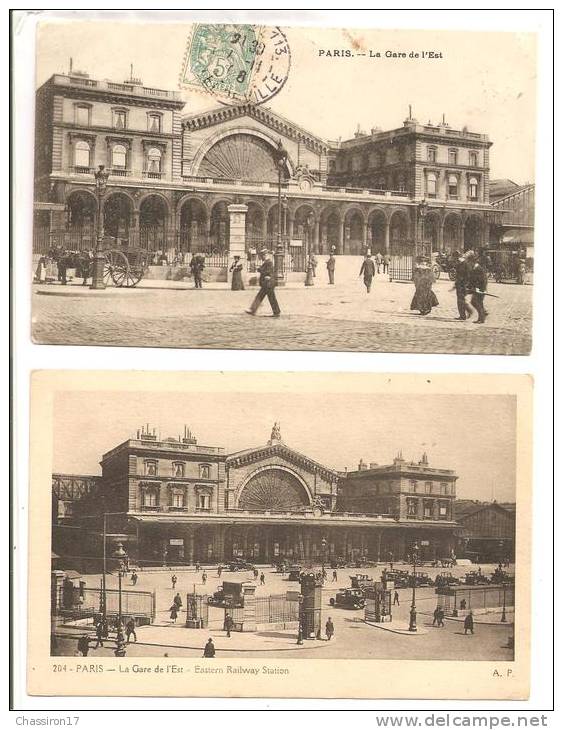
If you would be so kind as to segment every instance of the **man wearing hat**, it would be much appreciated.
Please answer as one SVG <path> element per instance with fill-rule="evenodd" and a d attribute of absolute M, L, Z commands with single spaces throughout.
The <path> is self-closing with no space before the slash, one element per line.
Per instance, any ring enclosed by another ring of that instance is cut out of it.
<path fill-rule="evenodd" d="M 246 312 L 251 315 L 254 315 L 265 297 L 267 296 L 271 306 L 274 317 L 280 317 L 280 310 L 275 293 L 276 279 L 273 262 L 269 255 L 269 251 L 264 247 L 259 253 L 259 258 L 262 263 L 258 268 L 260 289 L 250 307 Z"/>
<path fill-rule="evenodd" d="M 363 275 L 364 283 L 366 287 L 367 293 L 370 293 L 372 281 L 375 274 L 375 263 L 371 257 L 371 253 L 368 252 L 365 257 L 360 270 L 359 276 Z"/>
<path fill-rule="evenodd" d="M 478 317 L 475 323 L 484 323 L 487 315 L 484 305 L 484 300 L 488 282 L 487 278 L 487 274 L 477 258 L 474 252 L 468 252 L 467 256 L 470 272 L 469 274 L 468 287 L 472 294 L 471 303 L 477 312 Z"/>
<path fill-rule="evenodd" d="M 456 290 L 457 304 L 459 315 L 457 319 L 462 321 L 467 319 L 467 317 L 471 315 L 473 311 L 466 301 L 466 297 L 468 292 L 468 283 L 470 271 L 469 265 L 467 261 L 467 255 L 472 252 L 468 252 L 464 255 L 459 255 L 458 261 L 456 265 L 455 274 L 455 283 L 453 288 Z"/>

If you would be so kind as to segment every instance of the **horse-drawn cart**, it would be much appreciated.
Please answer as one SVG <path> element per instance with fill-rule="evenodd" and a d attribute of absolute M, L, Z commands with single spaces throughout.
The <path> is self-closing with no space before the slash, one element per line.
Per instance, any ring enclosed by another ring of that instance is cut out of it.
<path fill-rule="evenodd" d="M 118 287 L 135 287 L 143 277 L 149 264 L 149 254 L 146 250 L 138 248 L 132 248 L 118 249 L 115 248 L 102 250 L 105 257 L 103 279 L 106 285 L 112 283 Z"/>

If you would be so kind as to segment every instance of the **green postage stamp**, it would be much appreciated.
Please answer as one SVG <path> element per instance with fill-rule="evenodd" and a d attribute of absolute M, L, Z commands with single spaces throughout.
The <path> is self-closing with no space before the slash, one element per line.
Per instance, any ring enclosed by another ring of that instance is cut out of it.
<path fill-rule="evenodd" d="M 291 54 L 287 38 L 279 27 L 265 26 L 214 24 L 195 24 L 187 42 L 180 75 L 180 88 L 203 91 L 213 96 L 222 104 L 262 103 L 273 97 L 283 86 L 287 79 L 291 63 Z"/>

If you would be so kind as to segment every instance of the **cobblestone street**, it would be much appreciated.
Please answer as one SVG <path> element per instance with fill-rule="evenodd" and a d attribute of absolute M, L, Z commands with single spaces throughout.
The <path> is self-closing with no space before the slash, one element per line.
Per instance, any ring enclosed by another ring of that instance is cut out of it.
<path fill-rule="evenodd" d="M 330 287 L 324 284 L 308 288 L 296 283 L 277 290 L 282 313 L 279 319 L 272 318 L 267 300 L 254 318 L 244 314 L 257 289 L 237 292 L 211 285 L 204 290 L 195 290 L 189 285 L 164 282 L 144 282 L 135 289 L 110 288 L 100 293 L 78 285 L 63 287 L 56 284 L 33 287 L 32 310 L 32 337 L 36 343 L 48 344 L 247 349 L 493 354 L 521 355 L 530 353 L 531 345 L 532 311 L 532 287 L 490 283 L 489 292 L 500 298 L 487 298 L 490 315 L 484 325 L 455 321 L 457 309 L 450 281 L 439 280 L 434 287 L 441 305 L 425 318 L 409 310 L 413 289 L 410 284 L 389 282 L 380 276 L 369 295 L 359 280 Z"/>

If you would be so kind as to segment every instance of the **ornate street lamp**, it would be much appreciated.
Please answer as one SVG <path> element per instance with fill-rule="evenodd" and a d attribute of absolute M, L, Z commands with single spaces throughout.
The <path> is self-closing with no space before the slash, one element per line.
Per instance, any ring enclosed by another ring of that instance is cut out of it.
<path fill-rule="evenodd" d="M 426 216 L 428 212 L 429 206 L 425 198 L 418 206 L 418 214 L 420 218 L 421 222 L 421 239 L 420 243 L 424 246 L 424 221 Z M 420 252 L 423 253 L 423 251 Z"/>
<path fill-rule="evenodd" d="M 105 289 L 104 276 L 104 267 L 105 259 L 102 252 L 103 233 L 102 206 L 102 201 L 106 191 L 109 174 L 105 169 L 105 165 L 99 165 L 99 169 L 94 173 L 97 199 L 97 226 L 96 247 L 94 256 L 92 282 L 91 289 Z"/>
<path fill-rule="evenodd" d="M 275 152 L 275 160 L 278 172 L 278 221 L 276 250 L 274 256 L 274 267 L 277 285 L 281 286 L 285 285 L 284 264 L 284 257 L 285 253 L 282 238 L 282 197 L 281 193 L 282 173 L 287 163 L 288 155 L 280 139 Z"/>
<path fill-rule="evenodd" d="M 506 583 L 503 582 L 502 586 L 503 590 L 503 599 L 502 612 L 501 621 L 502 623 L 506 623 Z"/>
<path fill-rule="evenodd" d="M 122 579 L 125 559 L 127 558 L 127 554 L 123 547 L 122 543 L 119 541 L 112 556 L 119 561 L 118 574 L 118 613 L 117 630 L 115 656 L 125 656 L 125 642 L 123 632 L 122 607 Z"/>
<path fill-rule="evenodd" d="M 306 271 L 305 286 L 314 286 L 314 270 L 311 259 L 312 252 L 310 240 L 311 232 L 315 220 L 313 214 L 309 213 L 305 220 L 305 263 Z"/>
<path fill-rule="evenodd" d="M 419 549 L 418 543 L 415 543 L 412 549 L 413 572 L 412 593 L 412 601 L 410 611 L 409 625 L 408 630 L 415 633 L 417 630 L 416 597 L 416 568 Z"/>

